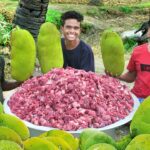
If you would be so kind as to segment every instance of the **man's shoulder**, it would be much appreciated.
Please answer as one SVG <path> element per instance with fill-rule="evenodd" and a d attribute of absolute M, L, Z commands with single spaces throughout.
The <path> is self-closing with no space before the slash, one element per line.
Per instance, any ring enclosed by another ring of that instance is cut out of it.
<path fill-rule="evenodd" d="M 82 40 L 81 39 L 80 43 L 82 47 L 85 52 L 92 52 L 92 50 L 91 46 L 86 43 Z"/>
<path fill-rule="evenodd" d="M 139 45 L 135 47 L 133 52 L 135 56 L 135 54 L 140 54 L 147 50 L 147 43 L 141 45 Z"/>

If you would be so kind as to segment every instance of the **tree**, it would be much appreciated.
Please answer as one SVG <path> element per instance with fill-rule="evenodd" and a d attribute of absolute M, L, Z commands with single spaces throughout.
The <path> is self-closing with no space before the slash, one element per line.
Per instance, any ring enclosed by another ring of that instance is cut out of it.
<path fill-rule="evenodd" d="M 49 0 L 20 0 L 17 7 L 13 22 L 14 24 L 19 26 L 20 28 L 27 29 L 33 36 L 35 40 L 36 41 L 40 26 L 41 26 L 41 24 L 45 22 L 46 16 L 47 11 L 48 7 Z"/>

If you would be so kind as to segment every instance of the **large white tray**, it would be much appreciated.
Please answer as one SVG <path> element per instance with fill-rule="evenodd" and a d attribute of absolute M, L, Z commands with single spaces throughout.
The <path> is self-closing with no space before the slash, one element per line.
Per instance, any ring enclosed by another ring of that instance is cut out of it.
<path fill-rule="evenodd" d="M 97 128 L 97 130 L 103 131 L 107 133 L 112 135 L 114 131 L 114 129 L 127 123 L 132 120 L 132 118 L 133 116 L 140 104 L 139 101 L 135 95 L 131 94 L 134 102 L 134 105 L 133 110 L 128 116 L 123 119 L 116 122 L 112 124 L 101 128 Z M 31 134 L 31 136 L 36 136 L 46 131 L 48 131 L 54 129 L 56 128 L 54 128 L 48 127 L 35 125 L 29 122 L 23 120 L 23 121 L 29 129 Z M 12 91 L 10 92 L 6 95 L 4 96 L 6 97 L 4 103 L 4 111 L 5 113 L 10 114 L 15 116 L 16 115 L 12 113 L 7 103 L 8 103 L 9 100 L 11 96 L 15 91 Z M 84 130 L 82 128 L 81 130 L 73 131 L 67 131 L 75 135 L 76 136 Z"/>

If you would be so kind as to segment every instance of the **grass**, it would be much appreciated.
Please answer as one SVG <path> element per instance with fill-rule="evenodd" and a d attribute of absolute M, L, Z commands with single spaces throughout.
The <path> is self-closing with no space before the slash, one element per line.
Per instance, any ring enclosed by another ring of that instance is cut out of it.
<path fill-rule="evenodd" d="M 0 2 L 0 7 L 6 9 L 7 10 L 14 11 L 16 9 L 18 2 L 18 0 L 2 0 L 4 1 Z"/>

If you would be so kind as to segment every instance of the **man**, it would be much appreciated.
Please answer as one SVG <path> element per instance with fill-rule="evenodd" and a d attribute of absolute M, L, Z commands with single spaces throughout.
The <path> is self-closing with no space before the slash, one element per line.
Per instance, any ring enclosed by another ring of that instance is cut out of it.
<path fill-rule="evenodd" d="M 95 71 L 94 62 L 94 58 L 93 53 L 91 47 L 81 40 L 79 38 L 81 31 L 81 23 L 83 20 L 83 16 L 79 13 L 75 11 L 67 11 L 69 12 L 65 12 L 61 17 L 62 22 L 62 26 L 61 28 L 64 38 L 62 38 L 62 47 L 64 59 L 64 68 L 68 66 L 78 69 L 82 69 L 86 71 Z"/>
<path fill-rule="evenodd" d="M 5 62 L 3 57 L 1 55 L 0 57 L 0 102 L 2 102 L 3 104 L 4 100 L 3 95 L 3 91 L 11 90 L 19 86 L 22 82 L 9 82 L 5 81 L 4 72 Z"/>
<path fill-rule="evenodd" d="M 145 97 L 150 96 L 150 19 L 148 22 L 148 27 L 147 31 L 146 36 L 148 39 L 148 43 L 143 44 L 136 47 L 134 49 L 129 62 L 128 67 L 127 65 L 128 72 L 118 77 L 119 79 L 130 83 L 131 82 L 135 82 L 134 86 L 132 90 L 133 93 L 138 97 L 140 102 L 142 102 Z"/>

